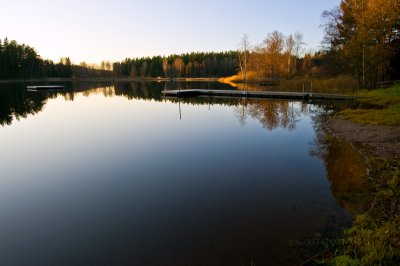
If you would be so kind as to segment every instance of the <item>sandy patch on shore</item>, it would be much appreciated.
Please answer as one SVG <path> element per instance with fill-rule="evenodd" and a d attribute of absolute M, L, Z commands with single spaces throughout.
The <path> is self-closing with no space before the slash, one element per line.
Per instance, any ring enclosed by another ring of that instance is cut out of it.
<path fill-rule="evenodd" d="M 359 147 L 362 147 L 363 152 L 369 153 L 369 155 L 383 157 L 393 160 L 400 160 L 400 127 L 394 127 L 379 125 L 356 124 L 350 121 L 339 119 L 330 119 L 326 124 L 326 128 L 332 133 L 353 143 Z"/>

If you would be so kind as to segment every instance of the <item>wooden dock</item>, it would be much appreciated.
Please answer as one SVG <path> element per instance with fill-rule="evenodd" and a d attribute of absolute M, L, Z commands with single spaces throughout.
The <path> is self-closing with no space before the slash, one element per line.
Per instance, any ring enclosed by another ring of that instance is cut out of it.
<path fill-rule="evenodd" d="M 350 95 L 328 94 L 319 93 L 303 92 L 287 92 L 265 91 L 253 91 L 231 90 L 216 90 L 194 89 L 188 90 L 167 90 L 163 91 L 164 96 L 169 97 L 174 97 L 178 98 L 191 97 L 205 96 L 212 97 L 216 96 L 219 97 L 230 97 L 253 98 L 263 98 L 286 99 L 309 100 L 313 99 L 320 100 L 353 100 L 357 98 L 357 96 Z"/>

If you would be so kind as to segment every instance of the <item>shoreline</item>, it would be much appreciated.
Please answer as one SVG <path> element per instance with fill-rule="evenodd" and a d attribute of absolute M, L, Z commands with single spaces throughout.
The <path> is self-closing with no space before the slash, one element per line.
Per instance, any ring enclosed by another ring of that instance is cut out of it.
<path fill-rule="evenodd" d="M 353 144 L 360 153 L 366 158 L 374 156 L 381 157 L 390 160 L 400 160 L 400 127 L 381 125 L 360 124 L 352 122 L 348 120 L 337 118 L 331 118 L 326 122 L 325 126 L 331 134 L 333 134 L 340 138 L 348 141 Z"/>
<path fill-rule="evenodd" d="M 359 264 L 371 265 L 377 262 L 397 260 L 399 254 L 400 244 L 398 240 L 400 236 L 400 207 L 398 203 L 400 199 L 400 126 L 361 124 L 333 116 L 324 123 L 324 127 L 327 133 L 340 141 L 347 141 L 357 153 L 363 157 L 366 171 L 366 176 L 352 187 L 353 193 L 357 193 L 359 187 L 367 184 L 366 204 L 362 210 L 355 215 L 351 226 L 344 230 L 344 245 L 337 247 L 330 251 L 335 254 L 332 258 L 327 260 L 325 265 L 335 265 L 340 262 L 346 262 L 342 265 Z M 346 178 L 352 179 L 352 175 Z"/>

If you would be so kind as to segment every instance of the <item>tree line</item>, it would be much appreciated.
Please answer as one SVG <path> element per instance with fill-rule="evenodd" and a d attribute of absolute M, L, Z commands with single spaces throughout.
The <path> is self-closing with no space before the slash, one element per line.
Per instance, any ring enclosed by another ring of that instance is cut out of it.
<path fill-rule="evenodd" d="M 7 37 L 3 40 L 0 39 L 0 79 L 21 79 L 44 78 L 71 78 L 78 77 L 76 78 L 93 77 L 104 77 L 111 76 L 111 67 L 108 69 L 101 69 L 94 66 L 90 66 L 85 63 L 81 63 L 80 65 L 74 65 L 68 57 L 60 59 L 59 63 L 55 63 L 51 60 L 45 60 L 40 57 L 34 48 L 24 44 L 19 44 L 14 40 L 9 41 Z"/>
<path fill-rule="evenodd" d="M 238 63 L 237 65 L 238 57 L 236 51 L 229 51 L 227 52 L 210 52 L 206 53 L 202 52 L 195 52 L 178 55 L 170 55 L 166 57 L 159 56 L 138 58 L 128 58 L 121 62 L 117 62 L 113 64 L 113 74 L 115 77 L 128 76 L 132 78 L 139 77 L 150 77 L 179 78 L 183 77 L 188 78 L 215 77 L 224 77 L 234 75 L 237 71 Z"/>
<path fill-rule="evenodd" d="M 237 78 L 244 81 L 255 80 L 267 80 L 293 79 L 297 77 L 307 78 L 329 78 L 345 75 L 349 75 L 358 82 L 358 88 L 375 88 L 378 82 L 390 80 L 400 79 L 400 0 L 341 0 L 339 6 L 323 12 L 322 19 L 325 32 L 322 50 L 315 52 L 305 52 L 305 45 L 302 33 L 298 32 L 286 36 L 278 31 L 270 32 L 261 44 L 250 45 L 247 34 L 243 36 L 238 51 L 218 52 L 195 52 L 178 55 L 145 57 L 139 58 L 127 58 L 120 62 L 103 61 L 100 66 L 89 65 L 84 62 L 78 65 L 71 64 L 70 58 L 62 58 L 57 64 L 50 60 L 42 60 L 34 49 L 26 45 L 20 45 L 16 41 L 0 40 L 0 79 L 55 77 L 73 78 L 88 77 L 147 77 L 182 78 L 228 77 L 238 74 Z"/>
<path fill-rule="evenodd" d="M 377 82 L 394 79 L 400 79 L 400 0 L 342 0 L 339 6 L 331 10 L 324 11 L 322 15 L 324 23 L 325 32 L 324 43 L 326 47 L 325 52 L 327 58 L 330 58 L 333 71 L 350 73 L 357 78 L 360 87 L 369 88 L 374 88 Z"/>
<path fill-rule="evenodd" d="M 237 76 L 232 80 L 249 81 L 270 81 L 272 82 L 284 79 L 289 81 L 298 78 L 309 80 L 313 78 L 325 79 L 348 74 L 337 61 L 336 55 L 332 55 L 328 50 L 321 50 L 314 52 L 310 51 L 306 51 L 306 44 L 303 40 L 303 33 L 297 32 L 286 36 L 278 30 L 267 33 L 267 37 L 260 43 L 255 45 L 250 45 L 247 34 L 244 34 L 239 45 L 238 56 L 239 71 Z"/>
<path fill-rule="evenodd" d="M 310 52 L 304 53 L 303 35 L 299 32 L 285 36 L 279 31 L 270 32 L 262 43 L 252 46 L 248 40 L 248 36 L 244 35 L 240 43 L 239 52 L 239 71 L 238 79 L 245 80 L 254 80 L 267 79 L 278 80 L 282 78 L 291 79 L 297 76 L 321 78 L 328 78 L 343 75 L 350 75 L 356 79 L 360 88 L 375 88 L 380 81 L 400 79 L 400 0 L 342 0 L 339 6 L 321 13 L 325 34 L 322 44 L 322 49 L 314 53 Z"/>
<path fill-rule="evenodd" d="M 238 63 L 237 51 L 219 52 L 195 52 L 178 55 L 170 55 L 166 57 L 159 56 L 138 58 L 128 58 L 121 62 L 112 63 L 108 61 L 102 61 L 100 66 L 92 65 L 82 62 L 78 65 L 72 64 L 69 57 L 61 58 L 57 64 L 51 60 L 45 60 L 40 57 L 34 48 L 24 44 L 19 44 L 14 40 L 5 39 L 0 41 L 0 79 L 21 79 L 44 78 L 74 78 L 97 77 L 156 77 L 175 78 L 185 77 L 189 78 L 210 77 L 221 77 L 233 75 L 237 72 Z"/>
<path fill-rule="evenodd" d="M 299 32 L 285 36 L 280 31 L 273 31 L 267 35 L 263 42 L 252 47 L 249 42 L 246 33 L 242 38 L 238 53 L 240 73 L 241 79 L 245 81 L 251 79 L 272 79 L 276 80 L 282 78 L 292 78 L 300 73 L 300 71 L 307 72 L 312 63 L 306 60 L 311 56 L 308 53 L 304 59 L 299 59 L 304 49 L 303 35 Z"/>

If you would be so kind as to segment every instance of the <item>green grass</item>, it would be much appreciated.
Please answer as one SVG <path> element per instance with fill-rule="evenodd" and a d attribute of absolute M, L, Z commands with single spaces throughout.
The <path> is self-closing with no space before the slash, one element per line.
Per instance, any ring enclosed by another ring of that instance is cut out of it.
<path fill-rule="evenodd" d="M 359 93 L 360 96 L 364 96 L 368 98 L 359 99 L 362 102 L 383 107 L 387 107 L 393 105 L 400 105 L 400 85 L 396 85 L 396 86 L 390 88 L 384 89 L 380 89 L 369 91 L 363 91 Z"/>
<path fill-rule="evenodd" d="M 372 157 L 369 161 L 369 166 L 372 185 L 371 186 L 375 188 L 365 212 L 356 216 L 353 226 L 345 231 L 345 242 L 343 246 L 335 250 L 333 259 L 327 261 L 323 261 L 319 264 L 328 265 L 400 265 L 400 162 L 386 158 Z M 348 119 L 356 123 L 369 124 L 378 124 L 394 126 L 400 126 L 400 84 L 390 88 L 361 92 L 357 95 L 365 97 L 358 100 L 360 102 L 371 106 L 360 109 L 348 109 L 337 113 L 336 117 Z"/>
<path fill-rule="evenodd" d="M 380 89 L 366 92 L 364 91 L 358 94 L 363 97 L 358 100 L 359 102 L 371 105 L 371 108 L 367 109 L 348 109 L 337 113 L 337 117 L 347 119 L 351 121 L 356 123 L 367 124 L 379 124 L 393 126 L 400 126 L 400 85 L 395 86 L 387 89 Z"/>
<path fill-rule="evenodd" d="M 395 105 L 381 110 L 377 109 L 359 109 L 353 110 L 349 109 L 342 111 L 337 114 L 337 117 L 340 118 L 348 119 L 355 123 L 364 124 L 377 124 L 393 126 L 400 126 L 400 105 Z"/>
<path fill-rule="evenodd" d="M 400 167 L 400 163 L 396 161 L 392 162 L 381 158 L 373 158 L 371 162 L 372 166 L 373 183 L 376 188 L 376 192 L 371 195 L 371 201 L 370 205 L 364 213 L 357 215 L 352 227 L 348 228 L 345 232 L 344 245 L 334 251 L 334 256 L 331 260 L 320 261 L 319 264 L 328 265 L 400 265 Z"/>

